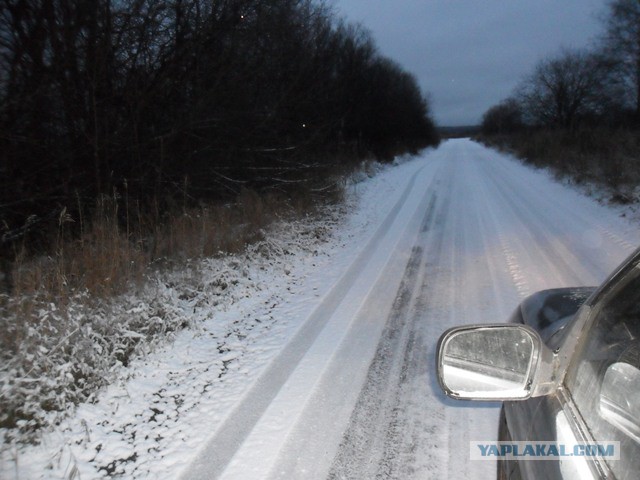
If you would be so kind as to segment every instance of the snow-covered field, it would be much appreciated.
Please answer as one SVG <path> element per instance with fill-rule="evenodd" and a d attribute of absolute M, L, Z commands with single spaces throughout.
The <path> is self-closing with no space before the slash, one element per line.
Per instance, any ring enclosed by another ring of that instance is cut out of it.
<path fill-rule="evenodd" d="M 493 463 L 469 461 L 468 440 L 492 440 L 497 434 L 498 404 L 457 403 L 443 397 L 435 381 L 433 356 L 436 340 L 443 330 L 455 324 L 504 321 L 521 299 L 541 288 L 597 284 L 640 243 L 640 228 L 630 220 L 632 212 L 609 208 L 509 158 L 467 140 L 452 140 L 416 159 L 391 167 L 352 186 L 347 215 L 341 220 L 280 225 L 265 241 L 237 257 L 204 262 L 189 295 L 176 283 L 162 285 L 166 305 L 193 326 L 176 334 L 173 341 L 117 372 L 118 379 L 91 404 L 81 405 L 37 446 L 2 445 L 0 478 L 218 478 L 490 478 L 496 474 Z M 221 269 L 227 274 L 224 294 L 203 287 L 219 280 Z"/>

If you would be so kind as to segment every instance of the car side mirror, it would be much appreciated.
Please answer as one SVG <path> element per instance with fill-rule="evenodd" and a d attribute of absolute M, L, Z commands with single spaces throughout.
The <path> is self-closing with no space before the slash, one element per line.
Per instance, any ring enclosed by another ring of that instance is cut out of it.
<path fill-rule="evenodd" d="M 536 331 L 526 325 L 501 324 L 499 325 L 479 325 L 454 328 L 444 333 L 438 342 L 437 363 L 438 379 L 445 393 L 450 397 L 458 399 L 481 400 L 522 400 L 531 397 L 535 390 L 535 379 L 541 357 L 548 357 L 553 355 L 543 343 Z"/>

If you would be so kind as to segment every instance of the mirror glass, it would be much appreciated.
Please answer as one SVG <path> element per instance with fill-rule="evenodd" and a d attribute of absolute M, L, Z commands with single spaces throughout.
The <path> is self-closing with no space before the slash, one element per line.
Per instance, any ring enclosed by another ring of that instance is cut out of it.
<path fill-rule="evenodd" d="M 529 382 L 534 350 L 534 343 L 531 332 L 521 327 L 504 325 L 495 327 L 479 327 L 451 332 L 442 342 L 440 356 L 441 380 L 448 390 L 449 395 L 460 398 L 491 399 L 508 398 L 512 399 L 528 397 L 531 388 Z"/>
<path fill-rule="evenodd" d="M 617 362 L 610 365 L 607 369 L 602 384 L 600 396 L 600 415 L 609 423 L 633 438 L 636 442 L 640 442 L 640 370 L 634 366 L 623 362 Z"/>

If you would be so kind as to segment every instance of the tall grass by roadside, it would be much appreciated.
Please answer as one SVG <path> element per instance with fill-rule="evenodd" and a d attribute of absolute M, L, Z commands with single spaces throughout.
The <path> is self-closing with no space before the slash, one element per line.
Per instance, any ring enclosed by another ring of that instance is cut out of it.
<path fill-rule="evenodd" d="M 77 209 L 76 219 L 64 209 L 57 218 L 53 241 L 47 250 L 38 252 L 24 244 L 14 245 L 11 272 L 11 296 L 44 294 L 59 300 L 74 293 L 84 291 L 101 298 L 120 293 L 141 280 L 148 268 L 154 265 L 207 257 L 222 253 L 234 253 L 260 238 L 262 230 L 276 218 L 309 213 L 314 210 L 318 199 L 309 192 L 297 192 L 291 195 L 273 193 L 259 194 L 252 190 L 242 190 L 234 202 L 179 207 L 170 212 L 154 215 L 144 212 L 136 205 L 131 206 L 123 203 L 117 195 L 99 198 L 89 218 L 85 218 L 82 208 Z M 324 201 L 340 198 L 340 185 L 333 184 L 321 195 Z"/>
<path fill-rule="evenodd" d="M 91 400 L 99 388 L 109 383 L 111 374 L 118 365 L 128 365 L 132 358 L 147 351 L 171 333 L 189 325 L 184 313 L 173 310 L 171 298 L 176 295 L 187 301 L 194 296 L 194 289 L 207 288 L 222 303 L 237 275 L 238 263 L 231 254 L 244 255 L 244 263 L 271 257 L 283 249 L 266 238 L 271 224 L 284 221 L 287 226 L 301 225 L 301 235 L 322 236 L 322 232 L 310 231 L 297 220 L 324 214 L 324 205 L 340 203 L 348 175 L 372 175 L 373 168 L 365 163 L 358 172 L 351 169 L 336 171 L 332 181 L 320 183 L 295 191 L 261 193 L 244 189 L 233 202 L 201 205 L 177 204 L 171 211 L 163 213 L 144 211 L 121 194 L 99 198 L 92 209 L 81 206 L 73 216 L 64 209 L 55 220 L 51 235 L 51 247 L 42 251 L 33 251 L 27 243 L 14 245 L 11 273 L 11 291 L 0 292 L 0 437 L 17 441 L 37 440 L 40 428 L 53 424 L 73 405 Z M 221 271 L 210 273 L 205 287 L 197 277 L 201 262 L 216 256 Z"/>
<path fill-rule="evenodd" d="M 526 162 L 538 167 L 549 167 L 558 177 L 565 177 L 577 184 L 591 184 L 603 187 L 610 192 L 610 199 L 615 202 L 624 203 L 636 202 L 640 200 L 638 188 L 640 184 L 640 134 L 637 130 L 624 128 L 585 127 L 577 130 L 524 130 L 517 133 L 502 135 L 480 136 L 479 140 L 486 144 L 512 153 Z"/>

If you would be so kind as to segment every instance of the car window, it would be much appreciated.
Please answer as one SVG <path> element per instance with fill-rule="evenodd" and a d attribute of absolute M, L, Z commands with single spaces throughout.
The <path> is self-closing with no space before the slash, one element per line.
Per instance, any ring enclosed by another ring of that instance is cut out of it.
<path fill-rule="evenodd" d="M 617 479 L 637 478 L 640 465 L 640 276 L 636 267 L 607 295 L 594 306 L 592 324 L 567 376 L 566 385 L 584 421 L 596 441 L 620 441 L 620 460 L 607 462 Z"/>

